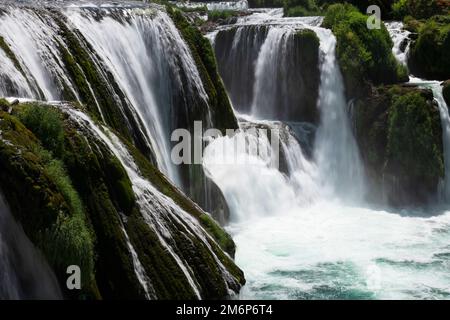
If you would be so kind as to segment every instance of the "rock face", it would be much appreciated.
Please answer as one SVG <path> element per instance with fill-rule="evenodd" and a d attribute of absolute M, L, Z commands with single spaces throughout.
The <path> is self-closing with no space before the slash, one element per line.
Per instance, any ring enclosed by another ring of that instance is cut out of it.
<path fill-rule="evenodd" d="M 355 134 L 368 175 L 371 188 L 369 195 L 370 200 L 378 203 L 382 202 L 395 206 L 405 206 L 426 205 L 436 193 L 439 181 L 444 175 L 443 161 L 442 132 L 439 111 L 434 101 L 432 92 L 414 87 L 400 86 L 374 88 L 369 96 L 353 101 L 353 118 L 355 129 Z"/>
<path fill-rule="evenodd" d="M 217 34 L 214 43 L 220 73 L 228 90 L 235 109 L 243 113 L 251 113 L 258 117 L 274 120 L 304 121 L 318 124 L 319 113 L 316 107 L 320 80 L 319 63 L 319 39 L 312 30 L 306 29 L 296 31 L 288 30 L 275 26 L 247 25 L 221 31 Z"/>
<path fill-rule="evenodd" d="M 447 55 L 450 51 L 450 19 L 448 17 L 440 17 L 438 16 L 429 20 L 419 28 L 419 32 L 417 40 L 412 43 L 409 53 L 408 62 L 408 66 L 412 74 L 423 78 L 445 80 L 450 78 L 450 60 Z"/>
<path fill-rule="evenodd" d="M 445 101 L 448 107 L 449 105 L 450 107 L 450 80 L 447 80 L 442 84 L 443 88 L 443 96 Z"/>
<path fill-rule="evenodd" d="M 367 17 L 358 11 L 355 7 L 345 4 L 336 4 L 329 7 L 323 22 L 323 27 L 331 28 L 336 37 L 337 41 L 336 50 L 337 56 L 344 80 L 346 89 L 346 95 L 349 100 L 356 98 L 360 98 L 370 94 L 371 84 L 391 84 L 408 81 L 407 69 L 398 63 L 392 53 L 393 44 L 388 32 L 383 23 L 380 29 L 367 30 Z"/>
<path fill-rule="evenodd" d="M 131 142 L 124 139 L 122 143 L 142 177 L 151 184 L 144 195 L 137 192 L 125 167 L 112 151 L 111 147 L 104 143 L 80 122 L 64 109 L 79 112 L 65 104 L 58 107 L 34 104 L 21 104 L 14 106 L 12 115 L 0 111 L 0 176 L 0 185 L 15 217 L 23 226 L 25 233 L 37 248 L 41 250 L 58 279 L 61 288 L 65 288 L 67 265 L 77 265 L 81 267 L 83 283 L 81 292 L 64 290 L 64 295 L 69 298 L 141 299 L 146 298 L 165 299 L 226 298 L 231 291 L 238 292 L 241 285 L 245 282 L 242 271 L 238 269 L 229 256 L 234 256 L 235 246 L 230 236 L 207 214 L 168 181 Z M 165 229 L 163 239 L 154 223 Z M 181 261 L 189 266 L 189 271 L 185 271 L 180 266 Z M 27 194 L 27 201 L 23 201 L 23 194 Z M 35 122 L 36 116 L 40 118 L 40 122 Z M 147 196 L 150 200 L 143 204 Z"/>

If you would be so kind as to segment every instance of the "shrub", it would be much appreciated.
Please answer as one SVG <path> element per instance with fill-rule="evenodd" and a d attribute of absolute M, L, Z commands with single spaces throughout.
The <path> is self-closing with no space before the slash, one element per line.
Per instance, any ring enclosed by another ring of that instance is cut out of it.
<path fill-rule="evenodd" d="M 399 19 L 400 19 L 408 15 L 418 19 L 426 19 L 431 17 L 435 15 L 444 14 L 448 14 L 448 2 L 446 5 L 445 1 L 439 0 L 398 0 L 392 5 L 393 17 Z"/>
<path fill-rule="evenodd" d="M 320 9 L 314 0 L 285 0 L 283 5 L 284 17 L 306 16 L 310 16 L 321 15 Z"/>
<path fill-rule="evenodd" d="M 238 13 L 237 11 L 227 10 L 210 10 L 212 11 L 208 11 L 208 20 L 211 21 L 215 22 L 221 20 L 225 20 L 238 15 Z"/>
<path fill-rule="evenodd" d="M 367 29 L 367 16 L 359 12 L 356 7 L 346 4 L 334 4 L 329 7 L 323 22 L 323 26 L 332 29 L 337 39 L 336 52 L 346 85 L 347 95 L 351 97 L 359 96 L 367 90 L 363 89 L 370 83 L 377 84 L 390 84 L 403 81 L 407 81 L 407 73 L 405 69 L 399 65 L 392 53 L 392 49 L 393 43 L 386 28 L 383 23 L 380 29 Z"/>
<path fill-rule="evenodd" d="M 418 93 L 411 93 L 394 97 L 392 106 L 389 112 L 388 129 L 388 160 L 393 168 L 403 168 L 405 175 L 422 177 L 426 180 L 433 180 L 435 176 L 443 176 L 443 165 L 442 154 L 437 143 L 440 139 L 439 134 L 437 141 L 435 137 L 434 120 L 432 117 L 431 108 L 427 104 L 425 98 Z"/>
<path fill-rule="evenodd" d="M 410 68 L 413 73 L 419 76 L 434 79 L 439 79 L 444 80 L 450 78 L 450 59 L 448 59 L 448 54 L 450 51 L 450 23 L 440 23 L 438 18 L 429 20 L 420 27 L 418 39 L 412 45 L 410 51 L 408 63 Z"/>
<path fill-rule="evenodd" d="M 53 107 L 41 105 L 34 103 L 25 105 L 19 110 L 18 116 L 22 123 L 40 139 L 44 147 L 50 151 L 56 156 L 61 156 L 64 148 L 64 131 L 60 113 L 55 109 Z"/>

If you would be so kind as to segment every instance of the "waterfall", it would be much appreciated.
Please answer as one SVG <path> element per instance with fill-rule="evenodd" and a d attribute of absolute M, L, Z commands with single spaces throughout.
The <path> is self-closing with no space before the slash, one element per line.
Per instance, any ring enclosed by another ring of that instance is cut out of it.
<path fill-rule="evenodd" d="M 443 89 L 440 81 L 425 80 L 410 76 L 409 83 L 417 85 L 420 87 L 425 88 L 431 89 L 439 110 L 441 122 L 442 130 L 442 136 L 444 164 L 444 178 L 440 186 L 440 198 L 443 203 L 448 203 L 450 200 L 450 119 L 448 107 L 445 101 L 442 93 Z"/>
<path fill-rule="evenodd" d="M 87 16 L 81 11 L 70 10 L 66 13 L 69 19 L 88 41 L 114 76 L 132 104 L 144 126 L 147 135 L 158 152 L 158 163 L 162 168 L 177 185 L 181 185 L 176 168 L 170 158 L 170 133 L 172 128 L 171 119 L 176 116 L 170 106 L 174 104 L 173 97 L 173 91 L 182 90 L 184 80 L 190 90 L 184 95 L 192 97 L 196 91 L 207 105 L 207 97 L 195 64 L 186 45 L 168 16 L 161 12 L 157 12 L 152 20 L 142 15 L 133 15 L 125 24 L 111 17 L 106 17 L 99 21 L 93 16 Z M 187 78 L 183 80 L 179 73 L 175 72 L 180 66 Z"/>
<path fill-rule="evenodd" d="M 154 158 L 159 168 L 177 185 L 181 186 L 179 171 L 170 158 L 171 143 L 170 134 L 173 129 L 185 126 L 192 121 L 191 114 L 200 112 L 205 127 L 212 126 L 208 98 L 195 62 L 189 49 L 172 21 L 160 6 L 132 4 L 128 7 L 115 4 L 105 6 L 73 4 L 61 7 L 56 6 L 49 10 L 40 10 L 33 6 L 3 6 L 0 22 L 0 41 L 6 45 L 0 48 L 0 95 L 54 101 L 70 99 L 85 103 L 86 96 L 92 97 L 90 108 L 96 108 L 102 120 L 115 118 L 123 122 L 122 132 L 128 130 L 135 139 L 143 142 L 152 153 L 148 158 Z M 67 65 L 67 55 L 72 53 L 75 45 L 75 51 L 86 50 L 91 67 L 80 66 L 87 61 L 76 63 L 75 55 L 71 58 L 76 64 L 72 66 Z M 87 89 L 80 87 L 80 82 L 86 82 Z M 73 33 L 68 40 L 66 29 Z M 91 83 L 93 78 L 102 83 Z"/>
<path fill-rule="evenodd" d="M 312 148 L 312 154 L 308 157 L 307 146 L 298 136 L 303 131 L 294 129 L 297 123 L 284 123 L 241 115 L 240 132 L 233 136 L 215 139 L 207 146 L 203 164 L 208 175 L 221 189 L 230 207 L 231 222 L 228 228 L 237 246 L 236 261 L 246 274 L 247 283 L 241 292 L 242 299 L 440 299 L 448 297 L 448 249 L 450 218 L 450 212 L 437 216 L 423 217 L 417 212 L 402 212 L 398 214 L 370 207 L 363 202 L 365 182 L 363 168 L 348 117 L 342 78 L 335 56 L 336 40 L 331 31 L 316 27 L 311 17 L 308 28 L 315 31 L 320 40 L 320 83 L 317 107 L 321 113 Z M 259 58 L 238 60 L 222 59 L 223 51 L 230 52 L 235 48 L 245 50 L 252 47 L 238 39 L 246 39 L 239 30 L 269 29 L 261 44 L 261 49 L 273 28 L 273 39 L 280 28 L 293 27 L 305 28 L 305 20 L 298 18 L 283 19 L 266 11 L 245 18 L 242 26 L 220 29 L 213 38 L 221 74 L 227 74 L 226 67 L 247 70 L 243 60 L 257 65 Z M 270 149 L 268 136 L 247 132 L 248 128 L 266 128 L 280 130 L 280 168 L 274 167 L 266 157 L 278 156 L 266 152 L 256 153 L 252 151 Z M 274 50 L 283 50 L 283 41 L 277 41 L 280 46 L 266 52 L 273 56 Z M 232 99 L 235 92 L 223 77 Z M 237 147 L 242 139 L 248 142 L 248 148 Z M 231 156 L 231 162 L 222 160 Z M 238 111 L 245 112 L 238 104 Z"/>
<path fill-rule="evenodd" d="M 2 194 L 0 191 L 0 299 L 61 299 L 62 295 L 55 276 L 41 254 L 33 245 L 26 236 L 23 230 L 14 220 Z"/>
<path fill-rule="evenodd" d="M 289 29 L 279 28 L 270 28 L 263 44 L 260 49 L 256 63 L 255 72 L 255 81 L 253 91 L 253 99 L 251 109 L 252 115 L 262 119 L 274 119 L 274 112 L 280 112 L 282 117 L 286 112 L 285 110 L 291 106 L 290 95 L 288 84 L 291 80 L 289 76 L 289 70 L 295 70 L 294 66 L 289 63 L 290 53 L 294 52 L 291 37 L 293 31 Z"/>
<path fill-rule="evenodd" d="M 440 187 L 439 195 L 442 202 L 446 203 L 450 201 L 450 119 L 448 107 L 443 97 L 441 81 L 426 80 L 410 75 L 409 78 L 409 83 L 423 88 L 427 88 L 432 90 L 434 98 L 438 106 L 441 120 L 444 163 L 444 171 L 445 175 Z M 388 30 L 394 44 L 393 49 L 392 48 L 394 55 L 398 61 L 407 66 L 407 57 L 410 45 L 410 40 L 409 38 L 410 32 L 404 29 L 403 22 L 393 22 L 385 23 L 387 30 Z"/>
<path fill-rule="evenodd" d="M 229 294 L 233 294 L 236 287 L 236 280 L 228 271 L 216 254 L 215 242 L 194 217 L 182 209 L 170 198 L 164 195 L 153 186 L 148 180 L 144 178 L 135 162 L 125 146 L 116 135 L 107 128 L 96 125 L 92 119 L 84 113 L 64 104 L 58 106 L 66 113 L 81 127 L 107 146 L 110 151 L 117 157 L 125 169 L 130 179 L 142 216 L 155 234 L 167 253 L 172 257 L 190 285 L 196 296 L 200 299 L 202 295 L 198 280 L 193 270 L 194 266 L 188 264 L 186 255 L 177 249 L 181 245 L 180 241 L 200 241 L 201 250 L 206 250 L 218 267 L 222 275 L 223 280 Z M 132 255 L 136 273 L 148 297 L 152 297 L 152 280 L 144 271 L 131 244 L 128 243 Z M 175 236 L 182 233 L 187 238 Z"/>
<path fill-rule="evenodd" d="M 322 59 L 321 68 L 321 82 L 319 92 L 319 97 L 318 106 L 321 112 L 321 122 L 316 137 L 315 155 L 317 163 L 321 171 L 324 189 L 332 188 L 332 194 L 337 194 L 342 198 L 350 197 L 354 200 L 362 200 L 365 192 L 364 171 L 361 161 L 358 148 L 351 129 L 347 113 L 345 100 L 343 80 L 336 58 L 335 48 L 336 46 L 336 39 L 330 30 L 316 29 L 316 31 L 321 41 Z"/>
<path fill-rule="evenodd" d="M 409 36 L 410 36 L 410 32 L 404 29 L 404 26 L 402 22 L 393 21 L 391 22 L 385 22 L 385 25 L 388 31 L 393 42 L 393 46 L 392 51 L 397 60 L 404 65 L 407 65 L 407 56 L 409 49 L 410 45 L 410 41 Z"/>

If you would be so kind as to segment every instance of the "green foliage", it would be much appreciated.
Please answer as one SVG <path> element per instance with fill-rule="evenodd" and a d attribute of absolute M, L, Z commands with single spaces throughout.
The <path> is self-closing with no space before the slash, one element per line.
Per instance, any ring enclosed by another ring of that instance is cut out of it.
<path fill-rule="evenodd" d="M 8 44 L 7 44 L 2 36 L 0 36 L 0 49 L 2 49 L 6 55 L 13 63 L 16 68 L 20 73 L 24 74 L 23 70 L 17 58 L 13 52 L 10 48 Z"/>
<path fill-rule="evenodd" d="M 2 135 L 9 143 L 0 142 L 0 164 L 2 168 L 0 175 L 0 183 L 16 217 L 22 224 L 26 233 L 36 246 L 41 249 L 50 264 L 54 269 L 61 283 L 65 283 L 67 266 L 74 264 L 80 266 L 82 273 L 83 290 L 73 295 L 77 297 L 85 293 L 92 294 L 91 289 L 95 287 L 94 264 L 94 239 L 89 226 L 82 202 L 70 179 L 61 161 L 54 158 L 53 153 L 43 148 L 43 143 L 15 117 L 0 112 Z M 34 120 L 29 122 L 39 133 L 48 142 L 53 133 L 60 130 L 47 129 L 55 126 L 36 126 L 36 114 L 31 115 L 30 110 L 45 110 L 44 122 L 57 122 L 61 120 L 53 115 L 47 116 L 53 112 L 57 112 L 53 108 L 34 105 L 19 105 L 17 107 L 26 120 Z M 26 201 L 22 200 L 26 193 Z"/>
<path fill-rule="evenodd" d="M 321 15 L 322 12 L 314 0 L 285 0 L 283 5 L 284 15 L 285 17 L 308 16 L 312 16 Z"/>
<path fill-rule="evenodd" d="M 44 147 L 50 151 L 56 156 L 61 156 L 64 149 L 64 130 L 60 113 L 53 107 L 42 105 L 35 103 L 25 105 L 19 110 L 18 116 L 22 123 L 40 139 Z"/>
<path fill-rule="evenodd" d="M 448 14 L 449 6 L 448 2 L 446 3 L 447 0 L 397 0 L 392 6 L 392 16 L 397 19 L 401 19 L 406 16 L 411 16 L 417 19 L 426 19 L 431 17 L 435 15 Z"/>
<path fill-rule="evenodd" d="M 357 8 L 347 4 L 333 4 L 328 9 L 323 22 L 323 26 L 332 29 L 337 39 L 337 44 L 336 49 L 339 62 L 345 81 L 347 93 L 348 97 L 361 96 L 367 89 L 369 83 L 378 84 L 388 84 L 403 81 L 407 81 L 407 72 L 396 60 L 391 51 L 393 44 L 389 34 L 383 23 L 380 29 L 367 29 L 367 17 L 358 11 Z"/>
<path fill-rule="evenodd" d="M 444 19 L 439 19 L 437 16 L 436 19 L 430 19 L 420 27 L 418 39 L 412 45 L 410 49 L 410 53 L 408 62 L 411 72 L 419 76 L 434 79 L 439 79 L 444 80 L 450 78 L 450 60 L 448 57 L 450 50 L 450 22 L 442 23 L 437 21 L 447 21 Z"/>
<path fill-rule="evenodd" d="M 189 47 L 195 61 L 204 85 L 206 91 L 208 95 L 213 118 L 213 125 L 224 132 L 225 129 L 234 129 L 238 127 L 229 99 L 222 81 L 218 73 L 214 52 L 209 41 L 201 34 L 200 30 L 188 22 L 181 11 L 167 5 L 167 11 Z M 193 119 L 201 120 L 206 111 L 204 106 L 193 106 Z"/>
<path fill-rule="evenodd" d="M 345 21 L 350 13 L 354 12 L 358 12 L 358 9 L 352 5 L 345 3 L 343 4 L 336 4 L 330 5 L 327 9 L 322 25 L 322 27 L 332 29 L 339 25 L 340 23 Z"/>
<path fill-rule="evenodd" d="M 0 110 L 4 108 L 8 108 L 10 106 L 9 102 L 5 99 L 4 98 L 0 98 Z"/>
<path fill-rule="evenodd" d="M 404 28 L 409 31 L 414 33 L 418 33 L 419 30 L 422 24 L 423 23 L 408 15 L 403 18 Z"/>
<path fill-rule="evenodd" d="M 437 194 L 438 184 L 444 173 L 443 160 L 442 131 L 439 110 L 433 102 L 433 95 L 431 91 L 410 86 L 397 86 L 380 86 L 372 90 L 369 95 L 355 101 L 352 109 L 355 128 L 355 134 L 371 187 L 367 195 L 374 201 L 387 201 L 389 205 L 400 206 L 423 205 L 429 202 L 431 196 Z"/>
<path fill-rule="evenodd" d="M 418 93 L 411 93 L 404 95 L 394 96 L 392 106 L 389 113 L 388 146 L 388 154 L 390 165 L 396 168 L 402 169 L 401 173 L 411 176 L 422 177 L 426 180 L 432 180 L 437 176 L 443 176 L 444 170 L 442 153 L 436 141 L 434 125 L 434 121 L 428 107 L 425 98 Z"/>
<path fill-rule="evenodd" d="M 232 17 L 234 17 L 238 15 L 238 13 L 237 11 L 229 10 L 210 10 L 212 11 L 208 11 L 208 20 L 211 21 L 215 22 L 221 20 L 226 20 Z"/>

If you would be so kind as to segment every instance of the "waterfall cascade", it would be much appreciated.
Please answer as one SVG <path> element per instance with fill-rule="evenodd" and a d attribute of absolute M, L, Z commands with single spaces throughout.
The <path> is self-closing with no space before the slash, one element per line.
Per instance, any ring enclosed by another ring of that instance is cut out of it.
<path fill-rule="evenodd" d="M 431 89 L 435 100 L 438 106 L 441 119 L 443 142 L 445 176 L 440 187 L 440 193 L 441 201 L 445 203 L 450 202 L 450 119 L 448 107 L 443 97 L 441 82 L 439 81 L 426 80 L 410 75 L 409 79 L 409 83 L 425 88 Z M 402 22 L 389 22 L 385 24 L 390 34 L 394 44 L 393 48 L 393 52 L 398 61 L 407 66 L 407 60 L 411 39 L 409 38 L 410 32 L 404 29 Z"/>
<path fill-rule="evenodd" d="M 239 286 L 237 279 L 228 271 L 224 264 L 223 257 L 218 255 L 219 250 L 216 243 L 193 216 L 185 211 L 170 198 L 159 191 L 143 176 L 127 148 L 115 134 L 107 128 L 96 125 L 92 119 L 84 113 L 64 104 L 58 106 L 66 113 L 84 130 L 96 138 L 100 142 L 106 145 L 113 155 L 117 157 L 125 169 L 131 181 L 140 211 L 145 221 L 156 235 L 159 242 L 167 253 L 175 260 L 176 264 L 189 283 L 197 298 L 202 299 L 202 294 L 200 284 L 202 280 L 195 269 L 200 266 L 189 264 L 191 252 L 186 252 L 180 249 L 185 241 L 197 244 L 209 255 L 206 259 L 204 254 L 200 254 L 196 261 L 212 259 L 217 266 L 221 275 L 221 279 L 229 295 L 233 295 Z M 133 259 L 134 268 L 139 280 L 146 291 L 147 298 L 157 298 L 151 282 L 156 280 L 147 275 L 129 239 L 127 232 L 123 228 Z"/>
<path fill-rule="evenodd" d="M 305 299 L 438 298 L 448 297 L 447 265 L 450 215 L 446 213 L 439 216 L 424 218 L 405 213 L 395 214 L 387 211 L 373 209 L 363 201 L 365 180 L 357 146 L 353 137 L 347 113 L 340 72 L 335 55 L 335 40 L 331 32 L 317 27 L 317 19 L 309 18 L 307 23 L 304 18 L 283 19 L 273 11 L 266 11 L 242 18 L 236 27 L 222 27 L 211 36 L 216 49 L 220 69 L 232 99 L 238 111 L 254 114 L 259 105 L 247 105 L 254 99 L 233 99 L 234 94 L 239 97 L 240 93 L 227 84 L 228 71 L 236 66 L 241 70 L 258 69 L 259 60 L 266 41 L 273 39 L 268 57 L 276 57 L 275 51 L 285 49 L 274 31 L 270 38 L 271 28 L 306 28 L 314 30 L 320 40 L 320 81 L 318 105 L 321 117 L 315 135 L 312 155 L 308 157 L 304 147 L 287 123 L 285 127 L 276 122 L 245 116 L 240 129 L 263 126 L 281 130 L 281 156 L 286 160 L 288 170 L 279 170 L 267 161 L 267 153 L 254 155 L 252 144 L 237 154 L 231 164 L 220 164 L 220 158 L 236 152 L 236 142 L 241 134 L 264 150 L 269 148 L 268 137 L 241 132 L 235 136 L 216 139 L 206 148 L 204 163 L 207 172 L 223 191 L 231 210 L 231 223 L 228 228 L 237 244 L 236 261 L 244 269 L 248 281 L 240 295 L 245 298 Z M 232 52 L 245 51 L 222 60 L 223 49 Z M 269 72 L 263 80 L 270 82 Z M 257 54 L 247 54 L 248 50 Z"/>
<path fill-rule="evenodd" d="M 90 102 L 102 119 L 108 121 L 118 111 L 124 127 L 150 150 L 159 168 L 177 184 L 181 185 L 179 173 L 170 159 L 170 132 L 182 124 L 196 105 L 204 105 L 204 122 L 211 125 L 207 95 L 195 63 L 188 48 L 170 18 L 158 7 L 153 6 L 128 8 L 114 5 L 102 7 L 74 5 L 54 8 L 57 13 L 30 7 L 5 6 L 0 21 L 0 36 L 4 44 L 0 53 L 1 60 L 0 77 L 0 95 L 5 96 L 16 96 L 51 101 L 72 98 L 81 102 Z M 89 61 L 78 61 L 76 55 L 87 51 Z M 116 105 L 114 111 L 110 109 L 112 104 Z"/>
<path fill-rule="evenodd" d="M 26 236 L 23 230 L 14 220 L 11 214 L 8 206 L 1 192 L 0 193 L 0 299 L 61 299 L 62 295 L 55 276 L 41 254 L 36 249 Z"/>
<path fill-rule="evenodd" d="M 164 297 L 190 297 L 194 298 L 223 297 L 236 294 L 244 281 L 242 273 L 223 250 L 234 251 L 234 245 L 228 235 L 223 233 L 229 246 L 224 250 L 217 244 L 217 232 L 223 232 L 202 209 L 185 197 L 181 189 L 190 183 L 203 187 L 203 181 L 182 181 L 180 170 L 170 159 L 171 144 L 170 135 L 175 128 L 189 129 L 195 120 L 201 120 L 204 128 L 213 127 L 212 114 L 221 112 L 210 105 L 212 91 L 216 101 L 218 86 L 207 72 L 215 72 L 215 65 L 205 67 L 187 39 L 183 38 L 181 29 L 161 5 L 130 2 L 119 3 L 113 2 L 92 3 L 88 1 L 58 3 L 36 0 L 25 4 L 9 1 L 0 5 L 0 95 L 10 101 L 41 101 L 59 108 L 74 122 L 87 141 L 92 138 L 104 147 L 91 146 L 94 151 L 102 154 L 106 148 L 125 170 L 132 184 L 132 196 L 141 215 L 133 216 L 135 229 L 129 233 L 131 214 L 122 208 L 109 208 L 103 212 L 100 203 L 95 214 L 105 220 L 108 213 L 116 214 L 111 221 L 94 222 L 93 229 L 109 228 L 98 241 L 98 250 L 105 254 L 97 260 L 118 259 L 123 265 L 114 270 L 132 271 L 121 279 L 98 279 L 106 297 L 122 294 L 119 289 L 124 288 L 139 297 L 150 299 Z M 144 161 L 156 177 L 146 178 L 135 163 L 130 150 L 144 154 Z M 72 104 L 60 101 L 73 101 L 82 105 L 77 109 Z M 7 296 L 13 297 L 23 293 L 5 292 Z M 214 193 L 206 187 L 205 195 Z M 43 292 L 38 297 L 52 294 Z M 19 286 L 11 285 L 12 291 Z M 109 202 L 109 207 L 118 206 Z"/>

